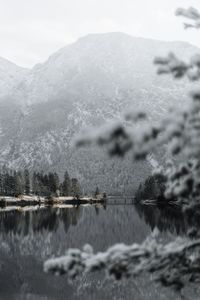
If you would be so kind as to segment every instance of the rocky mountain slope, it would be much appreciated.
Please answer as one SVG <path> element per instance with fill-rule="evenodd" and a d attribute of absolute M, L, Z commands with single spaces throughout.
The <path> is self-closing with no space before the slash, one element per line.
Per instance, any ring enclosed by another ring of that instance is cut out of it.
<path fill-rule="evenodd" d="M 6 74 L 5 83 L 1 84 L 1 72 L 0 76 L 0 138 L 1 148 L 0 165 L 6 163 L 9 167 L 20 168 L 27 166 L 31 169 L 57 170 L 61 175 L 67 168 L 72 176 L 77 176 L 86 190 L 93 190 L 97 184 L 103 189 L 111 191 L 123 190 L 131 190 L 146 173 L 148 168 L 147 164 L 130 164 L 130 158 L 122 161 L 108 159 L 103 151 L 98 149 L 83 149 L 75 150 L 72 146 L 72 138 L 84 128 L 101 125 L 111 119 L 120 119 L 123 111 L 130 107 L 140 107 L 148 111 L 153 119 L 161 118 L 167 112 L 167 108 L 171 105 L 183 105 L 187 100 L 187 92 L 189 88 L 187 81 L 175 81 L 169 77 L 157 76 L 153 60 L 156 55 L 166 55 L 170 50 L 186 60 L 192 54 L 200 50 L 188 44 L 180 42 L 164 42 L 133 37 L 120 33 L 110 33 L 106 34 L 94 34 L 81 38 L 75 43 L 63 48 L 54 54 L 43 64 L 36 65 L 31 71 L 10 69 Z M 0 71 L 3 65 L 0 59 Z M 10 77 L 14 79 L 11 84 Z"/>
<path fill-rule="evenodd" d="M 11 62 L 5 59 L 0 57 L 0 97 L 7 96 L 12 90 L 12 94 L 18 85 L 25 77 L 29 72 L 30 71 L 26 69 L 18 66 Z"/>

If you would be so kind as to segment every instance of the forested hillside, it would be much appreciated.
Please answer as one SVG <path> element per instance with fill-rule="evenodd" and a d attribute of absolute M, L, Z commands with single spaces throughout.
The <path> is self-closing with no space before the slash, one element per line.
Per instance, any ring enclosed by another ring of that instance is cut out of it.
<path fill-rule="evenodd" d="M 157 120 L 166 114 L 168 108 L 173 102 L 182 107 L 187 101 L 187 93 L 190 85 L 188 81 L 176 81 L 156 75 L 156 70 L 152 63 L 156 55 L 163 55 L 173 50 L 179 56 L 187 59 L 191 54 L 200 51 L 186 42 L 163 42 L 133 37 L 120 33 L 109 33 L 107 34 L 93 34 L 79 39 L 76 43 L 66 46 L 51 56 L 45 63 L 37 65 L 23 77 L 19 76 L 20 83 L 14 78 L 9 91 L 5 90 L 6 95 L 0 97 L 0 135 L 1 151 L 0 164 L 15 169 L 23 169 L 27 168 L 32 171 L 40 171 L 49 172 L 53 170 L 63 176 L 66 169 L 70 172 L 71 176 L 77 178 L 85 190 L 92 191 L 96 185 L 110 193 L 120 192 L 131 193 L 138 185 L 141 179 L 149 175 L 150 165 L 146 163 L 130 164 L 130 158 L 122 162 L 114 159 L 110 160 L 102 150 L 95 148 L 74 150 L 73 145 L 73 140 L 76 135 L 89 127 L 102 125 L 111 120 L 120 120 L 124 111 L 131 107 L 137 107 L 147 111 L 149 116 L 153 120 Z M 6 86 L 7 79 L 6 75 L 4 79 Z"/>

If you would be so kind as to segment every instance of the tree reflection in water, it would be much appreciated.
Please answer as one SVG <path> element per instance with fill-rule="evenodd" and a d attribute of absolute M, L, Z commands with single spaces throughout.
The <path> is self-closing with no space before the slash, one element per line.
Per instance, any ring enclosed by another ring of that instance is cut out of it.
<path fill-rule="evenodd" d="M 137 212 L 140 218 L 145 220 L 146 224 L 150 226 L 152 230 L 157 227 L 160 232 L 164 232 L 169 231 L 170 233 L 174 233 L 178 235 L 186 234 L 188 230 L 192 228 L 194 225 L 198 228 L 200 228 L 200 219 L 198 214 L 193 212 L 192 215 L 189 208 L 183 212 L 180 206 L 170 206 L 164 205 L 166 206 L 158 205 L 140 204 L 136 203 L 135 206 Z"/>
<path fill-rule="evenodd" d="M 62 208 L 48 207 L 35 210 L 23 211 L 16 210 L 8 211 L 0 211 L 0 232 L 18 234 L 23 235 L 27 235 L 31 232 L 37 232 L 45 230 L 49 232 L 57 231 L 60 222 L 62 223 L 66 233 L 71 225 L 77 225 L 78 221 L 82 214 L 82 206 L 75 206 L 71 208 Z"/>
<path fill-rule="evenodd" d="M 102 279 L 98 274 L 82 278 L 70 286 L 65 277 L 57 277 L 43 272 L 43 262 L 54 255 L 59 256 L 63 255 L 68 248 L 80 248 L 86 243 L 92 244 L 96 250 L 103 251 L 113 244 L 120 241 L 129 244 L 136 242 L 142 242 L 149 234 L 151 230 L 139 216 L 134 206 L 126 205 L 107 205 L 106 210 L 101 206 L 83 206 L 67 208 L 61 208 L 51 207 L 35 209 L 28 211 L 8 211 L 0 210 L 0 278 L 1 284 L 0 295 L 0 299 L 7 299 L 11 300 L 22 299 L 49 299 L 54 300 L 59 299 L 63 300 L 92 299 L 119 299 L 130 300 L 130 295 L 134 295 L 134 299 L 156 300 L 161 299 L 166 300 L 172 298 L 167 294 L 161 295 L 160 289 L 153 285 L 147 286 L 147 282 L 145 277 L 140 279 L 135 283 L 131 280 L 123 283 L 111 284 Z M 144 215 L 140 212 L 143 220 Z"/>

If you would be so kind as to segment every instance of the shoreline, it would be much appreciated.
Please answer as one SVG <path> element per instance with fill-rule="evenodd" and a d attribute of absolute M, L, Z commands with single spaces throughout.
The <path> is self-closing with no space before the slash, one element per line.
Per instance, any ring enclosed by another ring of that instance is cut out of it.
<path fill-rule="evenodd" d="M 20 197 L 16 197 L 2 196 L 0 198 L 0 207 L 11 206 L 25 206 L 44 205 L 65 204 L 73 205 L 90 204 L 104 203 L 106 202 L 106 198 L 100 197 L 96 198 L 90 197 L 83 197 L 77 198 L 72 196 L 60 197 L 52 197 L 48 199 L 48 198 L 37 196 L 30 196 L 24 195 Z"/>

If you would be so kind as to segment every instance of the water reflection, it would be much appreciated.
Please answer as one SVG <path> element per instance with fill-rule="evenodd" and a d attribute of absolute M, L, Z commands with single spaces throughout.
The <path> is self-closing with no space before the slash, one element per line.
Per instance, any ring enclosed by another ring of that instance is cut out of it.
<path fill-rule="evenodd" d="M 136 242 L 140 243 L 148 236 L 151 231 L 151 221 L 147 222 L 145 218 L 145 213 L 131 205 L 119 205 L 103 207 L 101 206 L 81 206 L 68 208 L 60 207 L 35 208 L 30 210 L 22 210 L 8 211 L 0 210 L 0 280 L 1 284 L 0 293 L 0 300 L 43 299 L 59 300 L 66 299 L 75 300 L 79 299 L 84 300 L 120 299 L 127 300 L 132 299 L 133 294 L 135 300 L 148 299 L 157 300 L 162 298 L 164 300 L 171 298 L 168 294 L 161 295 L 161 290 L 151 284 L 147 289 L 147 282 L 145 278 L 140 278 L 137 284 L 132 281 L 112 283 L 108 283 L 104 280 L 98 274 L 82 278 L 71 286 L 67 282 L 66 277 L 57 277 L 44 273 L 42 267 L 45 260 L 50 257 L 64 255 L 66 248 L 81 248 L 85 243 L 89 243 L 93 245 L 95 251 L 103 251 L 112 245 L 118 242 L 122 242 L 129 244 Z"/>
<path fill-rule="evenodd" d="M 189 209 L 183 212 L 179 206 L 166 206 L 168 205 L 163 206 L 139 204 L 135 204 L 135 207 L 138 214 L 152 230 L 156 227 L 158 228 L 160 232 L 166 232 L 175 233 L 178 235 L 186 234 L 189 229 L 195 225 L 198 228 L 200 228 L 200 220 L 199 216 L 193 210 L 191 214 Z"/>
<path fill-rule="evenodd" d="M 0 233 L 10 233 L 27 236 L 31 232 L 35 233 L 45 231 L 52 232 L 56 232 L 59 226 L 63 226 L 63 227 L 66 234 L 71 226 L 77 226 L 78 223 L 84 212 L 84 207 L 80 205 L 70 207 L 66 205 L 59 206 L 38 207 L 34 206 L 25 208 L 18 208 L 6 210 L 0 209 Z M 189 228 L 195 224 L 196 226 L 200 226 L 200 221 L 198 215 L 196 218 L 193 213 L 192 218 L 189 213 L 183 213 L 180 207 L 148 205 L 134 204 L 133 208 L 138 214 L 139 218 L 145 221 L 152 231 L 156 227 L 162 232 L 168 231 L 171 233 L 181 234 L 186 233 Z M 92 214 L 98 218 L 101 210 L 107 208 L 99 204 L 92 207 Z M 113 205 L 110 209 L 114 210 Z"/>
<path fill-rule="evenodd" d="M 13 234 L 28 235 L 32 231 L 33 233 L 45 230 L 49 232 L 54 232 L 58 229 L 59 223 L 62 223 L 66 234 L 71 225 L 76 226 L 82 214 L 83 208 L 82 206 L 75 206 L 70 208 L 62 206 L 63 207 L 46 207 L 35 209 L 35 208 L 27 210 L 14 209 L 7 211 L 0 210 L 0 232 L 4 233 L 8 233 L 12 232 Z M 98 214 L 98 208 L 95 208 L 96 213 Z"/>

